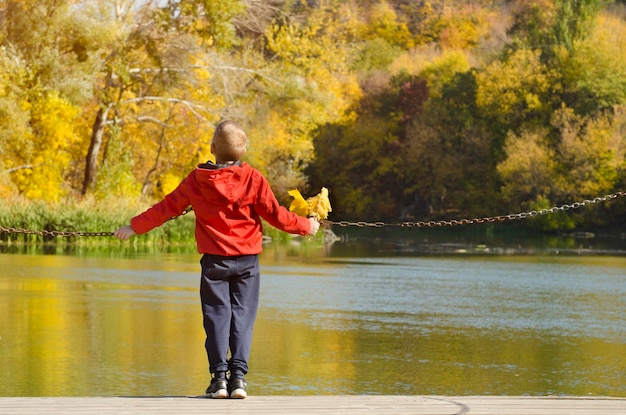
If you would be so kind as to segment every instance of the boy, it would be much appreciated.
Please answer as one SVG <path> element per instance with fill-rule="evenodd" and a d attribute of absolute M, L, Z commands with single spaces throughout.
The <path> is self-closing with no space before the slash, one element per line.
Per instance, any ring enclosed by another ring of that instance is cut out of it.
<path fill-rule="evenodd" d="M 247 139 L 245 132 L 234 121 L 222 121 L 216 127 L 211 145 L 211 151 L 217 161 L 201 164 L 187 176 L 175 190 L 158 203 L 131 220 L 130 224 L 115 231 L 114 235 L 124 241 L 134 235 L 145 233 L 180 214 L 191 204 L 196 216 L 195 236 L 199 253 L 203 254 L 200 262 L 202 269 L 200 290 L 206 339 L 205 346 L 212 378 L 205 395 L 212 398 L 245 398 L 247 394 L 244 376 L 247 372 L 254 324 L 258 306 L 260 277 L 258 255 L 262 250 L 262 235 L 261 218 L 280 230 L 301 235 L 315 235 L 319 227 L 317 219 L 299 216 L 280 206 L 265 177 L 257 170 L 240 160 L 246 151 Z M 228 360 L 228 348 L 232 356 Z"/>

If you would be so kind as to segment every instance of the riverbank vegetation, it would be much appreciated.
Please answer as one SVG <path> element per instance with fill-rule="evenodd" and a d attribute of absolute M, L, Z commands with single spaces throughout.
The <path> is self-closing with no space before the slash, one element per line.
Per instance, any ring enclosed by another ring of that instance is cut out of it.
<path fill-rule="evenodd" d="M 99 232 L 115 228 L 174 188 L 192 167 L 210 158 L 210 141 L 215 123 L 224 118 L 236 119 L 248 132 L 251 144 L 245 159 L 268 177 L 278 197 L 287 205 L 289 189 L 299 188 L 306 197 L 328 187 L 333 210 L 330 220 L 431 220 L 489 216 L 547 208 L 626 190 L 626 3 L 622 0 L 436 0 L 420 2 L 397 0 L 347 1 L 166 0 L 162 1 L 63 0 L 31 2 L 8 0 L 0 4 L 0 189 L 2 226 Z M 619 200 L 526 221 L 528 226 L 546 230 L 622 226 L 626 221 L 626 200 Z"/>

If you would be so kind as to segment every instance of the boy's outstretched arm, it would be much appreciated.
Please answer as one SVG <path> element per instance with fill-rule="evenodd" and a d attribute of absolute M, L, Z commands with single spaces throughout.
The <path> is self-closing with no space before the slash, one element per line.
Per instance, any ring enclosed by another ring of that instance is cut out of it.
<path fill-rule="evenodd" d="M 308 235 L 314 236 L 317 232 L 319 228 L 320 224 L 318 220 L 317 219 L 313 217 L 309 217 L 310 229 L 308 233 Z"/>
<path fill-rule="evenodd" d="M 114 236 L 118 238 L 119 239 L 124 241 L 128 239 L 132 236 L 136 235 L 136 233 L 133 228 L 129 225 L 128 225 L 121 227 L 114 232 Z"/>

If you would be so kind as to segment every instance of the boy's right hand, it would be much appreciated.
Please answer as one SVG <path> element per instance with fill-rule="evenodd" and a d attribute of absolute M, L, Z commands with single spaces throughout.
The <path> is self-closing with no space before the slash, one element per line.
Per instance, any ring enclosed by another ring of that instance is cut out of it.
<path fill-rule="evenodd" d="M 136 235 L 136 233 L 133 228 L 129 225 L 128 225 L 121 227 L 114 232 L 114 236 L 118 238 L 119 239 L 124 241 L 128 239 L 132 236 Z"/>
<path fill-rule="evenodd" d="M 314 236 L 317 232 L 319 228 L 320 224 L 318 220 L 317 219 L 313 217 L 309 217 L 310 227 L 310 231 L 309 229 L 308 235 Z"/>

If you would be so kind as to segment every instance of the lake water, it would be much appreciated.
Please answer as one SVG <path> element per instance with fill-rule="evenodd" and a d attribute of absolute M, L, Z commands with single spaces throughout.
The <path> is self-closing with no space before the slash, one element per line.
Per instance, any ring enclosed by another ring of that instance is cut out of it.
<path fill-rule="evenodd" d="M 363 246 L 340 241 L 329 248 L 313 246 L 267 246 L 261 257 L 262 273 L 261 305 L 256 325 L 248 379 L 250 395 L 368 394 L 519 395 L 626 396 L 626 255 L 560 254 L 551 249 L 540 254 L 491 255 L 482 243 L 469 249 L 452 244 L 441 245 L 437 254 L 425 254 L 407 243 L 388 245 L 376 240 Z M 199 256 L 194 253 L 131 252 L 114 250 L 103 253 L 0 254 L 0 396 L 170 396 L 202 394 L 209 383 L 199 301 Z"/>

